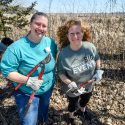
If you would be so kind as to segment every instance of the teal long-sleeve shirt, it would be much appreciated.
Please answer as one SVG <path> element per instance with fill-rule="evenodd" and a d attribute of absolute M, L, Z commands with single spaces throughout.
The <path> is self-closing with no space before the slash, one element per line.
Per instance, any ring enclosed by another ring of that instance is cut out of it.
<path fill-rule="evenodd" d="M 41 61 L 45 59 L 46 56 L 47 58 L 48 52 L 46 48 L 50 48 L 50 52 L 51 58 L 50 62 L 45 65 L 45 70 L 42 78 L 44 82 L 43 82 L 41 87 L 40 88 L 36 93 L 37 95 L 42 94 L 49 90 L 53 85 L 55 80 L 55 59 L 57 51 L 57 47 L 54 40 L 48 37 L 46 37 L 44 36 L 41 41 L 40 43 L 34 43 L 27 38 L 28 37 L 23 37 L 16 41 L 11 45 L 8 47 L 3 56 L 1 62 L 1 71 L 4 77 L 6 77 L 8 76 L 10 72 L 18 72 L 24 75 L 27 75 L 31 70 L 36 65 Z M 34 91 L 29 87 L 26 86 L 26 84 L 23 84 L 19 89 L 24 92 L 30 94 Z M 30 76 L 35 77 L 33 76 L 38 76 L 41 70 L 41 67 L 40 67 Z M 14 83 L 14 87 L 15 86 L 19 83 Z"/>

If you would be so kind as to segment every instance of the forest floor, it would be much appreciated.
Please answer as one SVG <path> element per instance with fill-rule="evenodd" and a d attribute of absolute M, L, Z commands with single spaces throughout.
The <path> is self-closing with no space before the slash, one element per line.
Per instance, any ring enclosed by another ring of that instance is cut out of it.
<path fill-rule="evenodd" d="M 87 106 L 87 113 L 88 111 L 90 115 L 90 119 L 88 120 L 84 120 L 84 119 L 80 117 L 76 117 L 76 121 L 77 125 L 125 125 L 125 82 L 121 81 L 115 81 L 108 79 L 103 79 L 100 84 L 95 86 L 94 89 L 93 94 Z M 65 95 L 60 92 L 60 88 L 59 85 L 57 84 L 58 86 L 55 86 L 53 92 L 50 103 L 49 116 L 49 117 L 53 119 L 54 122 L 53 125 L 70 125 L 68 124 L 67 113 L 67 100 Z M 8 98 L 1 102 L 0 107 L 0 125 L 20 125 L 18 117 L 18 115 L 14 99 L 13 97 L 9 98 Z M 1 86 L 3 82 L 5 82 L 1 80 L 0 84 Z"/>

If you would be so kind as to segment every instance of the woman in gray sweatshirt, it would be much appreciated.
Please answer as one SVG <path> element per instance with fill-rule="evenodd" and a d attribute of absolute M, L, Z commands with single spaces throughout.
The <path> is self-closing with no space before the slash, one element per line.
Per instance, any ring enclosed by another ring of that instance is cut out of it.
<path fill-rule="evenodd" d="M 90 34 L 90 30 L 84 26 L 82 26 L 81 22 L 76 20 L 70 20 L 63 26 L 59 27 L 58 32 L 58 39 L 61 50 L 59 54 L 57 64 L 57 68 L 58 74 L 63 83 L 62 86 L 62 90 L 67 94 L 68 102 L 69 102 L 68 106 L 69 116 L 69 120 L 71 124 L 75 124 L 74 121 L 74 116 L 76 108 L 76 104 L 80 105 L 79 106 L 79 111 L 84 117 L 86 105 L 89 101 L 92 94 L 92 90 L 94 83 L 101 80 L 103 72 L 104 71 L 100 70 L 100 58 L 97 51 L 95 46 L 90 42 L 87 42 L 90 40 L 91 36 Z M 82 83 L 87 83 L 87 82 L 91 84 L 87 84 L 83 86 L 85 87 L 80 87 Z M 92 84 L 91 81 L 96 81 Z M 74 90 L 76 91 L 77 89 L 77 92 L 73 92 Z"/>

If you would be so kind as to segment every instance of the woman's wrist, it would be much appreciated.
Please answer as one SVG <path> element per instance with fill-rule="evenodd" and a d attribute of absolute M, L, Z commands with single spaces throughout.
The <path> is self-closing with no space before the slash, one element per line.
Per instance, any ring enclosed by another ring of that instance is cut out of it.
<path fill-rule="evenodd" d="M 72 81 L 68 79 L 64 82 L 67 84 L 70 84 Z"/>
<path fill-rule="evenodd" d="M 100 70 L 101 69 L 100 66 L 95 68 L 97 69 L 95 70 Z"/>
<path fill-rule="evenodd" d="M 63 74 L 62 74 L 58 76 L 60 77 L 60 79 L 66 84 L 70 84 L 72 81 L 68 78 L 66 78 L 68 77 Z"/>

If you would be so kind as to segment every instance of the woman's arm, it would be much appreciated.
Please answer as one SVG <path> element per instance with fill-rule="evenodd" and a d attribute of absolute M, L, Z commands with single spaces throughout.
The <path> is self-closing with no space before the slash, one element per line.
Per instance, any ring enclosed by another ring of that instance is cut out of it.
<path fill-rule="evenodd" d="M 26 83 L 28 79 L 28 77 L 21 74 L 17 72 L 10 72 L 8 76 L 7 75 L 7 79 L 11 80 L 12 81 L 19 83 Z"/>
<path fill-rule="evenodd" d="M 62 81 L 66 84 L 70 84 L 72 81 L 65 76 L 64 74 L 60 74 L 59 76 Z"/>
<path fill-rule="evenodd" d="M 100 69 L 101 67 L 101 63 L 100 59 L 96 61 L 96 69 Z"/>

